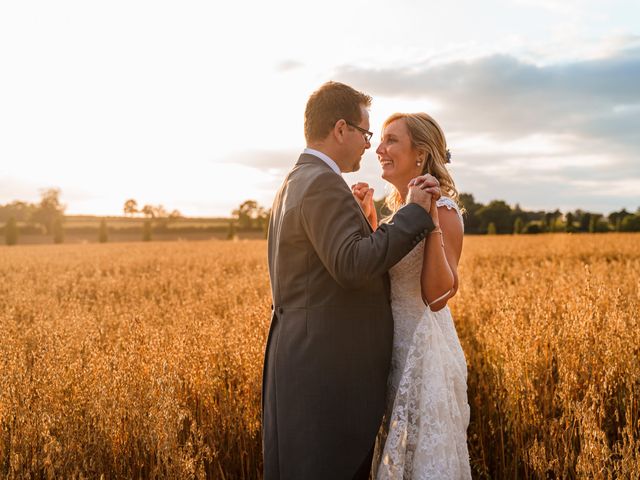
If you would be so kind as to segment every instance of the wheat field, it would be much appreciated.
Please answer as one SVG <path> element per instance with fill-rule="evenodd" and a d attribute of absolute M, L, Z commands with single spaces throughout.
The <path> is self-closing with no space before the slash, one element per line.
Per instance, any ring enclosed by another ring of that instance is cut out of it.
<path fill-rule="evenodd" d="M 260 428 L 260 389 L 263 349 L 268 328 L 270 305 L 265 241 L 191 242 L 0 247 L 0 478 L 186 478 L 261 479 Z M 472 411 L 468 443 L 475 478 L 640 478 L 640 234 L 556 235 L 467 237 L 460 269 L 460 292 L 450 303 L 469 368 L 469 399 Z"/>

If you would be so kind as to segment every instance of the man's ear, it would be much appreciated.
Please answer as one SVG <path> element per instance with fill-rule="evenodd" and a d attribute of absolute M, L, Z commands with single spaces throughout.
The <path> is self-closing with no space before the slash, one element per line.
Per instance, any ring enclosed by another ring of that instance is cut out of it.
<path fill-rule="evenodd" d="M 337 142 L 340 144 L 344 143 L 344 135 L 346 131 L 347 125 L 345 120 L 344 119 L 340 119 L 334 124 L 333 133 L 333 134 Z"/>

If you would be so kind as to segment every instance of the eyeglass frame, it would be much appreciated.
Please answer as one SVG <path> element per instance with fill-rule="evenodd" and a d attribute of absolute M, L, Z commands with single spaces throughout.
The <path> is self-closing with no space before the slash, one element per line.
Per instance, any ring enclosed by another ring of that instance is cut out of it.
<path fill-rule="evenodd" d="M 362 133 L 367 143 L 370 143 L 371 139 L 373 136 L 373 132 L 371 132 L 363 128 L 353 124 L 345 120 L 345 122 L 347 125 L 356 129 Z"/>

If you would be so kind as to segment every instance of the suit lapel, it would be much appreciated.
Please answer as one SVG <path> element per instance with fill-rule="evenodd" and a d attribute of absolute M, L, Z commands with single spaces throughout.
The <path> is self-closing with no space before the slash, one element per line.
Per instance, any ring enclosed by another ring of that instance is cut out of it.
<path fill-rule="evenodd" d="M 366 225 L 369 232 L 373 232 L 373 230 L 361 207 L 353 196 L 350 190 L 343 177 L 335 172 L 329 165 L 319 158 L 314 155 L 304 153 L 300 155 L 300 156 L 297 162 L 296 161 L 296 166 L 310 163 L 324 166 L 329 170 L 336 174 L 336 175 L 344 185 L 351 195 L 356 208 L 360 213 Z"/>

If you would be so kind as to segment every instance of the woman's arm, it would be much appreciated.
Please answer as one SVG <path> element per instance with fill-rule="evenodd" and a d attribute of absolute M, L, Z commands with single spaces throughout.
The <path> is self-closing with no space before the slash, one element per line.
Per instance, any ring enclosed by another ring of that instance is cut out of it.
<path fill-rule="evenodd" d="M 443 206 L 438 208 L 433 201 L 430 213 L 437 228 L 426 236 L 421 277 L 421 290 L 424 303 L 430 307 L 432 311 L 437 311 L 445 307 L 449 298 L 454 296 L 458 288 L 457 268 L 462 249 L 463 231 L 460 220 L 456 211 Z"/>

